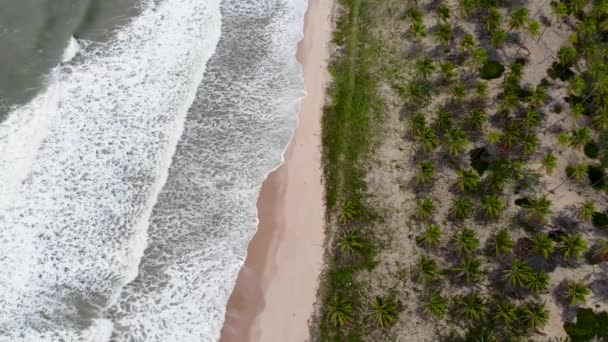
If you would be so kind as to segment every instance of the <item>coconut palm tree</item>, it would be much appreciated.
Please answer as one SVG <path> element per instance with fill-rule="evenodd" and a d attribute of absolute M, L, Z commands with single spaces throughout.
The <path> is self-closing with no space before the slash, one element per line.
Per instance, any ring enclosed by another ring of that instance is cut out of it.
<path fill-rule="evenodd" d="M 437 278 L 439 274 L 438 265 L 434 260 L 422 255 L 418 260 L 416 269 L 417 279 L 420 283 L 426 284 L 431 282 Z"/>
<path fill-rule="evenodd" d="M 379 328 L 386 328 L 395 322 L 398 316 L 399 309 L 397 305 L 392 298 L 388 297 L 376 297 L 372 302 L 370 312 L 368 318 Z"/>
<path fill-rule="evenodd" d="M 513 147 L 515 145 L 520 142 L 521 136 L 520 128 L 516 125 L 512 124 L 508 124 L 503 127 L 503 131 L 501 137 L 501 143 L 504 147 L 509 148 Z"/>
<path fill-rule="evenodd" d="M 601 261 L 608 261 L 608 241 L 604 239 L 598 239 L 596 242 L 596 246 L 593 251 L 592 255 L 594 259 Z"/>
<path fill-rule="evenodd" d="M 426 316 L 437 318 L 442 318 L 447 310 L 447 302 L 445 298 L 443 298 L 439 292 L 433 289 L 432 288 L 429 292 L 427 299 L 423 302 L 424 312 Z"/>
<path fill-rule="evenodd" d="M 572 235 L 565 235 L 561 237 L 561 241 L 559 245 L 558 244 L 558 249 L 562 254 L 565 260 L 575 258 L 579 261 L 582 257 L 583 253 L 587 250 L 587 242 L 583 238 L 583 236 L 579 233 Z"/>
<path fill-rule="evenodd" d="M 580 150 L 581 149 L 592 139 L 591 132 L 587 127 L 579 127 L 581 128 L 576 128 L 571 131 L 571 135 L 569 143 L 569 145 Z"/>
<path fill-rule="evenodd" d="M 421 147 L 424 152 L 428 153 L 432 151 L 436 148 L 438 143 L 438 139 L 434 130 L 426 126 L 421 128 L 417 137 L 417 140 Z"/>
<path fill-rule="evenodd" d="M 526 102 L 528 102 L 529 108 L 533 111 L 537 113 L 537 111 L 545 102 L 548 98 L 547 90 L 545 86 L 539 86 L 533 89 L 532 88 L 530 95 L 525 98 Z M 540 119 L 540 114 L 539 117 Z"/>
<path fill-rule="evenodd" d="M 478 321 L 482 319 L 486 316 L 487 312 L 487 308 L 482 298 L 478 292 L 474 292 L 473 294 L 461 298 L 457 301 L 458 307 L 456 311 L 460 315 L 464 316 L 466 318 L 471 320 Z"/>
<path fill-rule="evenodd" d="M 567 283 L 565 290 L 564 289 L 563 293 L 564 298 L 568 300 L 570 305 L 573 306 L 577 304 L 583 304 L 586 302 L 586 298 L 590 293 L 590 291 L 586 285 L 581 281 L 574 281 L 572 280 Z"/>
<path fill-rule="evenodd" d="M 474 190 L 477 188 L 479 181 L 479 177 L 477 173 L 474 169 L 463 169 L 457 171 L 456 184 L 461 191 L 467 191 Z"/>
<path fill-rule="evenodd" d="M 549 312 L 545 307 L 544 303 L 530 303 L 525 306 L 522 311 L 522 315 L 529 329 L 533 330 L 535 329 L 542 328 L 548 322 L 549 318 Z"/>
<path fill-rule="evenodd" d="M 471 129 L 478 130 L 482 129 L 485 122 L 487 122 L 487 119 L 485 111 L 483 108 L 477 107 L 472 110 L 469 114 L 469 116 L 467 120 L 468 125 Z"/>
<path fill-rule="evenodd" d="M 488 85 L 486 81 L 477 81 L 475 85 L 475 92 L 480 99 L 484 99 L 487 97 L 488 89 Z"/>
<path fill-rule="evenodd" d="M 413 21 L 410 25 L 410 30 L 411 32 L 414 36 L 419 44 L 423 42 L 422 41 L 427 35 L 427 31 L 425 25 L 420 21 Z"/>
<path fill-rule="evenodd" d="M 458 198 L 452 198 L 452 206 L 450 209 L 450 214 L 456 218 L 460 220 L 466 219 L 472 214 L 473 210 L 473 204 L 468 198 L 464 197 Z"/>
<path fill-rule="evenodd" d="M 352 200 L 348 200 L 343 203 L 340 213 L 340 222 L 345 223 L 351 222 L 356 220 L 360 217 L 361 213 L 361 209 L 358 203 Z"/>
<path fill-rule="evenodd" d="M 442 78 L 445 82 L 450 82 L 456 75 L 455 69 L 455 65 L 451 62 L 450 61 L 446 61 L 441 63 L 440 64 L 440 71 Z"/>
<path fill-rule="evenodd" d="M 593 215 L 596 210 L 595 203 L 593 200 L 586 200 L 581 204 L 581 208 L 579 209 L 578 218 L 585 221 L 589 221 L 592 219 Z"/>
<path fill-rule="evenodd" d="M 575 75 L 575 76 L 571 78 L 568 82 L 567 88 L 569 92 L 576 96 L 581 96 L 586 86 L 585 79 L 580 75 Z"/>
<path fill-rule="evenodd" d="M 516 286 L 523 287 L 528 281 L 532 275 L 532 269 L 528 265 L 526 261 L 524 260 L 513 259 L 510 267 L 504 270 L 502 274 L 502 279 L 506 281 L 510 284 Z"/>
<path fill-rule="evenodd" d="M 539 293 L 547 290 L 549 286 L 549 282 L 550 278 L 543 270 L 539 270 L 538 272 L 532 273 L 529 279 L 527 279 L 526 285 L 527 289 L 535 293 Z"/>
<path fill-rule="evenodd" d="M 533 134 L 525 134 L 523 138 L 521 143 L 522 145 L 522 150 L 524 155 L 529 155 L 534 153 L 540 144 L 539 140 L 537 136 Z"/>
<path fill-rule="evenodd" d="M 481 205 L 481 209 L 485 217 L 491 219 L 495 219 L 499 218 L 502 214 L 503 210 L 503 203 L 496 194 L 489 194 L 491 195 L 486 195 L 482 198 Z"/>
<path fill-rule="evenodd" d="M 572 65 L 576 60 L 577 58 L 577 52 L 575 48 L 570 46 L 561 46 L 557 53 L 558 62 L 560 66 L 564 67 Z"/>
<path fill-rule="evenodd" d="M 461 82 L 457 82 L 459 83 L 454 84 L 452 88 L 452 93 L 454 101 L 458 103 L 462 103 L 466 97 L 467 93 L 467 89 L 465 85 Z"/>
<path fill-rule="evenodd" d="M 562 2 L 552 2 L 551 5 L 552 12 L 555 17 L 557 21 L 561 23 L 564 19 L 564 18 L 568 16 L 568 8 L 566 4 Z"/>
<path fill-rule="evenodd" d="M 430 247 L 437 246 L 443 233 L 438 225 L 434 224 L 430 224 L 426 226 L 426 227 L 424 232 L 417 236 L 416 240 L 419 245 L 423 247 Z"/>
<path fill-rule="evenodd" d="M 456 233 L 452 240 L 458 250 L 459 253 L 466 255 L 470 255 L 481 245 L 474 231 L 465 227 L 460 232 Z"/>
<path fill-rule="evenodd" d="M 506 229 L 500 229 L 497 233 L 493 234 L 490 240 L 489 245 L 491 249 L 493 254 L 496 256 L 508 255 L 511 251 L 515 244 L 514 243 Z"/>
<path fill-rule="evenodd" d="M 608 129 L 608 106 L 607 108 L 606 106 L 601 108 L 597 111 L 592 120 L 594 127 L 605 130 Z"/>
<path fill-rule="evenodd" d="M 487 183 L 486 187 L 491 190 L 499 192 L 503 191 L 507 180 L 506 176 L 503 172 L 499 172 L 496 170 L 491 170 L 486 178 Z"/>
<path fill-rule="evenodd" d="M 421 220 L 427 220 L 431 218 L 435 209 L 435 205 L 432 200 L 433 199 L 428 198 L 424 198 L 422 199 L 416 199 L 415 202 L 416 206 L 415 215 Z"/>
<path fill-rule="evenodd" d="M 534 20 L 529 20 L 526 26 L 525 27 L 525 31 L 528 35 L 530 38 L 534 38 L 538 37 L 540 33 L 541 25 L 538 21 Z"/>
<path fill-rule="evenodd" d="M 541 223 L 544 223 L 546 219 L 552 212 L 551 206 L 551 202 L 546 196 L 534 197 L 536 198 L 529 199 L 528 203 L 524 205 L 524 211 L 526 212 L 527 220 L 531 221 L 535 220 Z"/>
<path fill-rule="evenodd" d="M 495 49 L 499 49 L 503 48 L 505 43 L 507 39 L 507 34 L 504 30 L 500 29 L 497 29 L 491 33 L 490 36 L 490 42 Z"/>
<path fill-rule="evenodd" d="M 476 48 L 477 44 L 475 40 L 473 35 L 469 33 L 464 33 L 463 37 L 460 43 L 460 48 L 462 52 L 468 52 L 470 53 Z"/>
<path fill-rule="evenodd" d="M 418 162 L 418 172 L 416 176 L 416 182 L 419 184 L 426 184 L 432 181 L 435 174 L 435 167 L 433 162 L 429 160 L 423 160 Z"/>
<path fill-rule="evenodd" d="M 443 3 L 439 5 L 437 9 L 437 13 L 439 20 L 447 21 L 450 17 L 450 10 L 449 6 L 444 3 Z"/>
<path fill-rule="evenodd" d="M 444 138 L 443 144 L 446 150 L 450 155 L 455 156 L 463 152 L 467 149 L 470 142 L 468 137 L 466 133 L 460 128 L 456 128 L 455 130 L 446 132 Z"/>
<path fill-rule="evenodd" d="M 426 56 L 421 58 L 417 60 L 415 66 L 417 75 L 418 75 L 425 79 L 429 78 L 435 70 L 435 66 L 434 62 L 431 57 Z"/>
<path fill-rule="evenodd" d="M 509 18 L 509 29 L 519 31 L 523 29 L 530 20 L 529 16 L 529 12 L 528 8 L 524 7 L 520 7 L 515 9 L 510 13 Z"/>
<path fill-rule="evenodd" d="M 476 4 L 475 5 L 475 0 L 459 0 L 458 3 L 458 10 L 462 18 L 466 19 L 470 17 L 472 14 L 475 8 Z"/>
<path fill-rule="evenodd" d="M 470 51 L 471 56 L 469 61 L 468 62 L 470 66 L 473 70 L 478 70 L 480 69 L 487 63 L 488 59 L 486 50 L 482 48 L 475 48 Z"/>
<path fill-rule="evenodd" d="M 539 232 L 534 235 L 532 239 L 532 245 L 531 252 L 535 255 L 540 255 L 546 258 L 552 253 L 554 249 L 553 241 L 546 233 Z"/>
<path fill-rule="evenodd" d="M 509 301 L 505 300 L 497 303 L 494 311 L 493 318 L 498 321 L 504 324 L 508 327 L 517 321 L 518 316 L 517 313 L 517 307 Z"/>
<path fill-rule="evenodd" d="M 551 175 L 557 164 L 557 157 L 550 151 L 543 156 L 541 160 L 541 163 L 545 169 L 546 173 L 549 175 Z"/>
<path fill-rule="evenodd" d="M 447 23 L 439 23 L 436 30 L 434 33 L 435 38 L 437 39 L 438 43 L 442 45 L 446 45 L 450 44 L 453 38 L 453 30 L 451 25 Z"/>
<path fill-rule="evenodd" d="M 454 116 L 452 113 L 445 109 L 442 108 L 438 110 L 436 118 L 434 122 L 435 127 L 441 132 L 449 130 L 453 125 L 454 123 Z"/>
<path fill-rule="evenodd" d="M 500 26 L 503 20 L 500 12 L 497 8 L 493 7 L 491 8 L 490 8 L 487 14 L 485 19 L 485 23 L 484 27 L 487 32 L 491 33 L 495 31 L 500 28 Z"/>
<path fill-rule="evenodd" d="M 426 126 L 426 120 L 425 115 L 419 112 L 417 112 L 413 114 L 408 118 L 408 123 L 410 131 L 413 136 L 418 137 L 422 134 L 423 131 Z"/>
<path fill-rule="evenodd" d="M 353 307 L 351 302 L 347 299 L 336 293 L 332 297 L 330 301 L 327 305 L 326 312 L 333 326 L 337 328 L 341 328 L 352 320 Z"/>
<path fill-rule="evenodd" d="M 576 163 L 578 164 L 571 164 L 566 168 L 566 172 L 569 177 L 579 181 L 584 179 L 587 176 L 588 172 L 588 165 L 580 163 Z"/>
<path fill-rule="evenodd" d="M 357 233 L 353 232 L 344 232 L 340 237 L 337 243 L 341 253 L 348 255 L 356 255 L 360 253 L 364 249 L 365 245 L 363 240 Z"/>
<path fill-rule="evenodd" d="M 527 111 L 526 111 L 525 115 L 522 121 L 523 126 L 527 129 L 530 130 L 539 126 L 542 121 L 542 120 L 541 116 L 539 112 L 535 110 L 529 110 Z"/>
<path fill-rule="evenodd" d="M 468 258 L 460 261 L 460 263 L 452 270 L 456 272 L 456 278 L 461 280 L 465 280 L 468 286 L 470 285 L 476 280 L 480 277 L 481 273 L 480 269 L 481 263 L 479 259 L 472 257 L 474 258 Z"/>

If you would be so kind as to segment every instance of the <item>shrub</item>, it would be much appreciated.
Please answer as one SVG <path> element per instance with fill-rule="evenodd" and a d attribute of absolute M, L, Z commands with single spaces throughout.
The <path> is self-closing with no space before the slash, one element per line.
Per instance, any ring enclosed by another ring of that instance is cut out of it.
<path fill-rule="evenodd" d="M 589 166 L 587 169 L 587 173 L 590 181 L 593 188 L 599 190 L 603 190 L 607 188 L 606 181 L 605 182 L 606 176 L 606 175 L 604 171 L 601 166 L 597 166 L 593 165 L 595 166 Z"/>
<path fill-rule="evenodd" d="M 603 340 L 608 338 L 608 312 L 594 313 L 592 309 L 578 309 L 576 323 L 568 322 L 564 324 L 564 329 L 570 338 L 572 342 L 580 342 L 593 340 L 595 336 Z"/>
<path fill-rule="evenodd" d="M 496 61 L 489 61 L 482 67 L 481 72 L 481 76 L 482 78 L 487 80 L 494 79 L 501 77 L 505 70 L 504 66 L 500 63 Z"/>
<path fill-rule="evenodd" d="M 604 229 L 608 228 L 608 215 L 607 213 L 599 212 L 594 212 L 592 216 L 592 221 L 594 226 L 599 229 Z"/>
<path fill-rule="evenodd" d="M 599 148 L 595 142 L 591 141 L 591 142 L 586 143 L 584 147 L 584 152 L 587 157 L 594 159 L 598 157 L 599 153 Z"/>

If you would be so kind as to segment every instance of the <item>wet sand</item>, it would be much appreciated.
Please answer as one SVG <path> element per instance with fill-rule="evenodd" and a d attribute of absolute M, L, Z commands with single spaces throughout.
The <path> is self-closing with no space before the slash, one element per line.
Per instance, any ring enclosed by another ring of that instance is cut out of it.
<path fill-rule="evenodd" d="M 323 187 L 321 181 L 321 130 L 320 123 L 328 74 L 326 69 L 329 56 L 328 46 L 332 28 L 333 0 L 310 0 L 305 20 L 304 36 L 298 47 L 298 59 L 303 66 L 303 74 L 307 96 L 302 100 L 298 126 L 285 154 L 285 162 L 265 180 L 257 205 L 260 222 L 258 230 L 249 245 L 246 260 L 238 276 L 236 284 L 227 306 L 226 317 L 220 341 L 227 342 L 262 341 L 267 342 L 306 341 L 309 336 L 308 320 L 312 313 L 318 285 L 318 279 L 322 266 L 324 231 Z"/>

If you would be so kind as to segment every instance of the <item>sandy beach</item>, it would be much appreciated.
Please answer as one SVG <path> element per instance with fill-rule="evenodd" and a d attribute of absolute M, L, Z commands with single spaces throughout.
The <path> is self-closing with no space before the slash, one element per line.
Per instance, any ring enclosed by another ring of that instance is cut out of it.
<path fill-rule="evenodd" d="M 228 303 L 221 341 L 225 342 L 262 341 L 303 341 L 308 339 L 309 331 L 308 320 L 312 313 L 318 285 L 318 279 L 322 266 L 324 231 L 323 187 L 321 181 L 321 131 L 320 122 L 325 96 L 324 92 L 328 77 L 326 69 L 329 53 L 328 48 L 332 27 L 333 0 L 310 0 L 305 20 L 304 36 L 298 47 L 298 60 L 303 66 L 303 75 L 307 94 L 302 101 L 298 127 L 285 154 L 285 162 L 265 180 L 257 205 L 260 223 L 257 231 L 248 248 L 248 254 Z"/>

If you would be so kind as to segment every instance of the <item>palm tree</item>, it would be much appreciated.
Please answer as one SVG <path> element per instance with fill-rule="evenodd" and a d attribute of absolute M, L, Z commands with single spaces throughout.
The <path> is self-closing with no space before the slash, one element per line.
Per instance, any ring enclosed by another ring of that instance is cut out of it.
<path fill-rule="evenodd" d="M 564 259 L 568 260 L 574 258 L 578 260 L 582 258 L 583 253 L 587 250 L 587 242 L 585 241 L 580 233 L 572 235 L 565 235 L 560 238 L 561 242 L 558 246 L 558 250 L 563 254 Z"/>
<path fill-rule="evenodd" d="M 455 130 L 446 132 L 443 144 L 445 148 L 450 155 L 455 156 L 465 151 L 470 143 L 467 135 L 461 128 L 456 128 Z"/>
<path fill-rule="evenodd" d="M 520 141 L 521 137 L 520 128 L 513 124 L 510 124 L 503 127 L 503 132 L 501 138 L 501 142 L 504 147 L 509 148 L 513 147 L 514 145 Z"/>
<path fill-rule="evenodd" d="M 458 306 L 457 313 L 463 316 L 468 319 L 478 321 L 482 319 L 486 316 L 487 312 L 487 308 L 483 300 L 478 292 L 474 292 L 474 293 L 468 296 L 463 297 L 457 302 L 459 307 Z"/>
<path fill-rule="evenodd" d="M 425 231 L 416 238 L 418 244 L 423 247 L 431 247 L 436 246 L 439 244 L 441 236 L 442 236 L 442 232 L 439 226 L 435 224 L 430 224 L 426 226 Z"/>
<path fill-rule="evenodd" d="M 461 51 L 472 52 L 472 51 L 477 45 L 477 43 L 476 43 L 473 35 L 469 33 L 464 33 L 463 37 L 460 44 Z"/>
<path fill-rule="evenodd" d="M 450 129 L 453 125 L 454 123 L 454 115 L 449 111 L 443 108 L 440 108 L 437 112 L 437 114 L 434 123 L 435 128 L 439 131 L 446 131 Z"/>
<path fill-rule="evenodd" d="M 533 236 L 532 241 L 532 245 L 531 252 L 535 255 L 540 255 L 546 258 L 553 252 L 554 248 L 553 244 L 553 240 L 545 233 L 539 232 Z"/>
<path fill-rule="evenodd" d="M 500 28 L 500 26 L 503 20 L 500 12 L 497 8 L 493 7 L 488 11 L 488 12 L 485 19 L 485 25 L 484 27 L 487 32 L 491 33 Z"/>
<path fill-rule="evenodd" d="M 484 196 L 481 202 L 481 208 L 483 213 L 487 218 L 491 219 L 495 219 L 500 217 L 503 211 L 503 203 L 496 194 L 491 194 Z"/>
<path fill-rule="evenodd" d="M 502 279 L 507 281 L 511 285 L 522 287 L 526 284 L 532 275 L 532 269 L 528 265 L 526 261 L 524 260 L 513 259 L 510 267 L 503 271 Z"/>
<path fill-rule="evenodd" d="M 576 163 L 578 164 L 572 164 L 567 166 L 566 172 L 568 176 L 576 180 L 582 180 L 587 176 L 588 172 L 588 165 L 580 163 Z"/>
<path fill-rule="evenodd" d="M 350 255 L 355 255 L 360 253 L 364 249 L 365 245 L 363 240 L 357 233 L 353 232 L 345 232 L 339 239 L 337 244 L 340 250 L 343 254 Z"/>
<path fill-rule="evenodd" d="M 530 20 L 529 15 L 529 9 L 524 7 L 520 7 L 515 9 L 510 13 L 509 18 L 509 29 L 513 30 L 520 31 L 524 28 L 529 21 Z"/>
<path fill-rule="evenodd" d="M 548 322 L 549 318 L 549 313 L 546 309 L 544 303 L 530 303 L 523 308 L 522 313 L 524 320 L 528 326 L 531 330 L 542 328 Z"/>
<path fill-rule="evenodd" d="M 454 69 L 455 67 L 453 63 L 449 61 L 445 61 L 445 62 L 440 63 L 440 69 L 441 75 L 444 81 L 447 82 L 451 81 L 456 75 L 456 73 Z"/>
<path fill-rule="evenodd" d="M 452 88 L 453 99 L 458 103 L 462 103 L 466 97 L 467 93 L 467 89 L 465 85 L 461 82 L 457 82 L 459 83 L 454 84 Z"/>
<path fill-rule="evenodd" d="M 462 220 L 468 218 L 472 214 L 473 210 L 473 204 L 468 198 L 464 197 L 459 197 L 461 198 L 456 198 L 452 199 L 452 206 L 450 209 L 450 214 L 456 218 Z"/>
<path fill-rule="evenodd" d="M 461 191 L 468 191 L 476 189 L 478 185 L 479 181 L 479 177 L 476 171 L 472 169 L 463 169 L 457 171 L 457 175 L 456 184 Z"/>
<path fill-rule="evenodd" d="M 441 20 L 448 20 L 450 17 L 450 8 L 445 4 L 443 3 L 439 5 L 437 10 L 438 18 Z"/>
<path fill-rule="evenodd" d="M 340 214 L 340 220 L 342 223 L 346 223 L 354 221 L 358 219 L 361 214 L 361 210 L 360 207 L 357 202 L 356 202 L 352 200 L 348 200 L 343 203 Z"/>
<path fill-rule="evenodd" d="M 592 139 L 591 135 L 591 131 L 586 127 L 582 127 L 574 129 L 571 132 L 571 136 L 570 138 L 569 145 L 580 150 L 581 149 Z"/>
<path fill-rule="evenodd" d="M 430 182 L 431 182 L 435 174 L 435 167 L 433 162 L 429 160 L 423 160 L 418 163 L 418 172 L 416 176 L 416 182 L 420 184 L 426 184 Z"/>
<path fill-rule="evenodd" d="M 429 78 L 432 74 L 435 69 L 435 66 L 433 61 L 432 58 L 427 56 L 422 58 L 417 61 L 415 66 L 417 74 L 425 79 Z"/>
<path fill-rule="evenodd" d="M 419 137 L 422 133 L 424 129 L 426 126 L 426 120 L 425 115 L 419 112 L 417 112 L 413 114 L 408 118 L 408 122 L 409 128 L 411 132 L 415 137 Z"/>
<path fill-rule="evenodd" d="M 428 317 L 442 318 L 447 310 L 447 301 L 441 295 L 438 291 L 431 289 L 428 296 L 426 301 L 423 302 L 424 311 L 425 315 L 430 316 Z"/>
<path fill-rule="evenodd" d="M 481 272 L 480 269 L 481 263 L 478 258 L 468 258 L 461 261 L 458 266 L 454 267 L 453 269 L 456 273 L 456 278 L 460 279 L 464 279 L 466 281 L 467 285 L 471 285 L 473 281 L 477 280 L 480 276 Z"/>
<path fill-rule="evenodd" d="M 508 232 L 506 229 L 500 229 L 497 233 L 493 235 L 489 243 L 490 247 L 492 251 L 495 256 L 507 255 L 510 254 L 511 250 L 515 245 Z"/>
<path fill-rule="evenodd" d="M 608 241 L 603 239 L 599 239 L 598 238 L 596 247 L 594 248 L 592 256 L 596 259 L 600 261 L 608 261 Z"/>
<path fill-rule="evenodd" d="M 507 326 L 511 326 L 518 318 L 517 311 L 517 307 L 509 301 L 505 300 L 496 304 L 494 311 L 494 315 L 493 316 L 495 320 L 503 323 Z"/>
<path fill-rule="evenodd" d="M 570 112 L 571 116 L 576 119 L 577 119 L 581 118 L 584 114 L 585 110 L 584 106 L 580 103 L 576 103 L 572 105 L 571 104 Z"/>
<path fill-rule="evenodd" d="M 506 175 L 502 172 L 498 172 L 497 170 L 493 170 L 488 173 L 488 175 L 486 178 L 487 183 L 487 187 L 491 190 L 499 192 L 503 191 L 507 180 Z"/>
<path fill-rule="evenodd" d="M 469 114 L 468 120 L 468 126 L 472 129 L 479 130 L 484 127 L 483 126 L 483 125 L 487 120 L 486 114 L 483 108 L 477 107 L 472 110 Z"/>
<path fill-rule="evenodd" d="M 604 129 L 604 130 L 608 129 L 608 108 L 601 108 L 592 119 L 594 126 L 600 129 Z"/>
<path fill-rule="evenodd" d="M 334 327 L 341 328 L 352 320 L 353 307 L 351 302 L 340 295 L 336 293 L 328 304 L 327 306 L 326 313 L 328 315 L 331 322 Z"/>
<path fill-rule="evenodd" d="M 428 127 L 424 126 L 420 131 L 417 138 L 420 145 L 422 149 L 426 154 L 432 151 L 436 148 L 438 143 L 438 139 L 434 130 L 433 130 Z"/>
<path fill-rule="evenodd" d="M 558 22 L 562 22 L 564 19 L 568 14 L 568 8 L 566 4 L 562 2 L 552 2 L 551 5 L 552 12 Z"/>
<path fill-rule="evenodd" d="M 421 220 L 427 220 L 431 218 L 435 209 L 435 205 L 432 200 L 433 199 L 427 198 L 423 198 L 425 199 L 416 199 L 415 203 L 416 205 L 415 215 Z"/>
<path fill-rule="evenodd" d="M 586 200 L 582 203 L 578 216 L 578 218 L 585 221 L 589 221 L 592 219 L 593 215 L 596 210 L 595 206 L 595 202 L 592 200 Z"/>
<path fill-rule="evenodd" d="M 538 114 L 537 110 L 544 104 L 548 97 L 547 90 L 545 86 L 539 86 L 533 89 L 528 97 L 526 97 L 526 101 L 528 102 L 530 109 Z M 539 120 L 541 115 L 538 115 Z"/>
<path fill-rule="evenodd" d="M 588 288 L 583 282 L 575 281 L 569 281 L 567 284 L 565 289 L 563 293 L 564 298 L 568 299 L 570 305 L 573 306 L 577 304 L 584 304 L 586 301 L 586 297 L 590 294 L 590 290 Z"/>
<path fill-rule="evenodd" d="M 577 53 L 576 49 L 570 46 L 561 46 L 557 53 L 558 60 L 558 64 L 564 67 L 572 65 L 575 61 L 577 57 Z"/>
<path fill-rule="evenodd" d="M 545 169 L 546 173 L 549 175 L 551 175 L 557 164 L 557 157 L 551 152 L 549 152 L 543 156 L 541 160 L 541 163 Z"/>
<path fill-rule="evenodd" d="M 439 274 L 438 265 L 434 260 L 423 255 L 418 259 L 416 272 L 417 274 L 417 280 L 422 283 L 426 284 L 431 282 L 437 278 Z"/>
<path fill-rule="evenodd" d="M 537 136 L 533 134 L 525 134 L 522 141 L 522 146 L 523 154 L 525 155 L 529 155 L 535 152 L 538 147 L 540 143 Z"/>
<path fill-rule="evenodd" d="M 471 52 L 471 57 L 468 63 L 472 69 L 477 70 L 481 69 L 487 62 L 488 61 L 487 52 L 482 48 L 474 48 Z"/>
<path fill-rule="evenodd" d="M 525 28 L 525 32 L 532 38 L 535 38 L 539 36 L 540 32 L 541 25 L 538 21 L 534 20 L 529 20 Z"/>
<path fill-rule="evenodd" d="M 576 96 L 581 96 L 586 86 L 585 80 L 581 75 L 577 75 L 573 77 L 568 81 L 568 83 L 567 88 L 569 92 Z"/>
<path fill-rule="evenodd" d="M 539 112 L 535 110 L 528 110 L 525 114 L 525 115 L 522 122 L 525 128 L 529 130 L 538 127 L 542 121 L 542 120 L 541 116 Z"/>
<path fill-rule="evenodd" d="M 418 21 L 413 21 L 410 26 L 410 30 L 416 39 L 418 43 L 421 43 L 424 38 L 426 37 L 427 33 L 426 28 L 423 23 L 424 22 Z"/>
<path fill-rule="evenodd" d="M 387 297 L 376 297 L 374 301 L 372 301 L 371 310 L 369 314 L 369 318 L 373 321 L 378 328 L 385 328 L 389 326 L 397 320 L 398 314 L 399 309 L 396 303 L 391 298 Z"/>
<path fill-rule="evenodd" d="M 439 44 L 446 45 L 447 45 L 452 41 L 453 37 L 453 33 L 451 25 L 447 23 L 442 23 L 438 24 L 437 29 L 434 33 L 434 34 Z"/>
<path fill-rule="evenodd" d="M 507 39 L 507 34 L 504 30 L 500 29 L 497 29 L 491 33 L 490 38 L 490 42 L 495 49 L 499 49 L 503 48 L 505 43 Z"/>
<path fill-rule="evenodd" d="M 455 234 L 455 235 L 452 239 L 456 247 L 461 254 L 470 255 L 481 245 L 474 231 L 465 227 L 460 232 Z"/>
<path fill-rule="evenodd" d="M 524 205 L 524 209 L 527 215 L 527 220 L 530 221 L 535 220 L 541 223 L 544 223 L 546 219 L 552 212 L 551 205 L 551 201 L 545 196 L 541 196 L 530 199 L 526 205 Z"/>
<path fill-rule="evenodd" d="M 487 97 L 488 89 L 488 85 L 486 81 L 477 81 L 475 85 L 475 91 L 477 95 L 480 99 L 484 99 Z"/>
<path fill-rule="evenodd" d="M 464 19 L 469 18 L 472 14 L 475 8 L 475 0 L 459 0 L 458 3 L 458 9 L 460 14 Z"/>
<path fill-rule="evenodd" d="M 526 283 L 526 287 L 531 291 L 535 293 L 539 293 L 548 289 L 550 277 L 542 270 L 537 271 L 539 272 L 532 273 L 530 277 Z"/>

